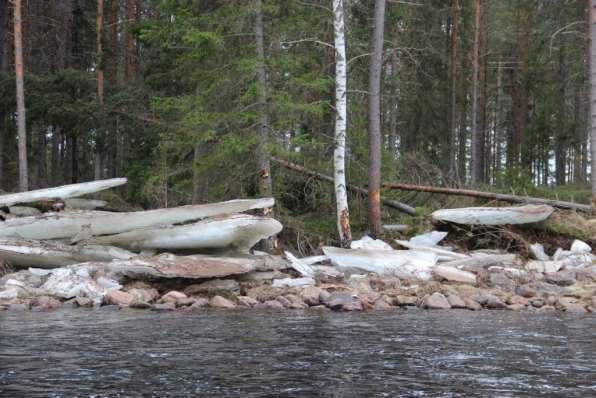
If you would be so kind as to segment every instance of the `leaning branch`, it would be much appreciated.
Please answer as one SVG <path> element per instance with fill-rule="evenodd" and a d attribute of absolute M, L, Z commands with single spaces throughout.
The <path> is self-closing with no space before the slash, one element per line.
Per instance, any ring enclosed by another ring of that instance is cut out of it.
<path fill-rule="evenodd" d="M 546 204 L 558 208 L 575 210 L 591 214 L 596 212 L 593 206 L 571 202 L 522 196 L 470 190 L 428 186 L 421 186 L 409 184 L 395 183 L 385 183 L 381 185 L 385 188 L 409 191 L 413 191 L 433 193 L 451 195 L 464 196 L 489 199 L 515 203 L 536 204 Z"/>
<path fill-rule="evenodd" d="M 322 181 L 333 183 L 334 181 L 332 177 L 307 169 L 297 164 L 274 157 L 272 157 L 271 160 L 289 170 L 295 171 L 302 174 L 307 175 Z M 415 215 L 416 211 L 413 207 L 397 201 L 381 197 L 381 201 L 383 205 L 405 213 L 411 215 Z M 351 184 L 347 184 L 346 188 L 350 191 L 359 193 L 364 195 L 368 195 L 368 191 L 364 188 Z"/>

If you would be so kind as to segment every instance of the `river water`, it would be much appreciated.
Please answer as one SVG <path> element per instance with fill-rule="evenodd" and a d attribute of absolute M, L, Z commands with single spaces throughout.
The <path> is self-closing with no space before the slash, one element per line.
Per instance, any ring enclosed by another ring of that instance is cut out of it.
<path fill-rule="evenodd" d="M 66 310 L 46 313 L 0 313 L 0 397 L 60 397 L 199 396 L 284 397 L 505 396 L 546 396 L 579 397 L 596 396 L 596 318 L 519 312 L 401 310 L 387 313 L 341 313 L 309 311 L 300 312 L 218 311 L 157 313 L 148 311 Z"/>

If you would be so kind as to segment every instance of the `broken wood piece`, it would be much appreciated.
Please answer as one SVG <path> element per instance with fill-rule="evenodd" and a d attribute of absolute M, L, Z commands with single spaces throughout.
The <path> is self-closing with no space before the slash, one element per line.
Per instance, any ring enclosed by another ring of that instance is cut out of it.
<path fill-rule="evenodd" d="M 314 264 L 322 263 L 330 260 L 329 259 L 328 257 L 324 255 L 318 255 L 320 256 L 315 256 L 305 257 L 301 258 L 300 261 L 305 264 L 311 266 Z"/>
<path fill-rule="evenodd" d="M 428 251 L 434 253 L 438 256 L 438 261 L 449 261 L 459 259 L 465 259 L 471 257 L 465 254 L 458 253 L 436 246 L 425 246 L 413 244 L 409 241 L 399 240 L 395 240 L 395 242 L 404 247 L 412 250 L 423 251 Z"/>
<path fill-rule="evenodd" d="M 380 275 L 390 275 L 407 278 L 430 279 L 432 267 L 436 265 L 438 258 L 436 254 L 432 253 L 409 250 L 405 251 L 392 250 L 344 249 L 333 247 L 323 247 L 323 251 L 331 260 L 332 264 L 338 267 L 346 269 L 353 268 L 376 273 Z"/>
<path fill-rule="evenodd" d="M 314 276 L 314 270 L 308 265 L 304 263 L 293 255 L 291 252 L 285 251 L 284 253 L 287 259 L 289 260 L 291 268 L 295 270 L 302 276 L 306 277 L 310 277 Z"/>
<path fill-rule="evenodd" d="M 230 249 L 245 252 L 261 240 L 279 233 L 282 229 L 282 225 L 275 219 L 242 214 L 238 214 L 226 217 L 211 218 L 194 223 L 177 226 L 171 226 L 139 229 L 118 234 L 97 237 L 95 241 L 100 244 L 116 246 L 137 251 L 150 249 L 163 250 L 183 250 Z"/>
<path fill-rule="evenodd" d="M 360 240 L 355 240 L 350 243 L 350 249 L 361 249 L 382 250 L 394 250 L 391 246 L 385 242 L 379 239 L 374 239 L 368 235 L 364 235 Z"/>
<path fill-rule="evenodd" d="M 93 261 L 109 262 L 114 259 L 128 259 L 134 257 L 135 254 L 116 247 L 95 245 L 71 246 L 55 242 L 42 242 L 31 240 L 8 238 L 0 238 L 0 260 L 13 266 L 19 268 L 25 267 L 48 268 L 56 268 L 84 262 Z"/>
<path fill-rule="evenodd" d="M 543 221 L 549 217 L 554 210 L 553 207 L 545 205 L 527 205 L 518 207 L 476 207 L 452 209 L 445 209 L 436 211 L 431 214 L 433 222 L 449 222 L 467 225 L 511 225 L 535 223 Z"/>
<path fill-rule="evenodd" d="M 465 196 L 517 203 L 535 204 L 542 205 L 548 205 L 556 208 L 577 210 L 588 213 L 596 213 L 596 208 L 593 206 L 571 202 L 515 195 L 460 189 L 429 186 L 421 186 L 408 184 L 394 183 L 385 183 L 381 185 L 385 188 L 401 190 L 433 193 L 451 195 Z"/>
<path fill-rule="evenodd" d="M 289 170 L 295 171 L 319 180 L 333 183 L 334 181 L 333 177 L 328 176 L 324 174 L 309 170 L 304 167 L 294 163 L 274 157 L 270 157 L 272 161 L 284 167 Z M 403 203 L 393 200 L 381 196 L 381 203 L 385 206 L 395 209 L 410 215 L 415 215 L 416 211 L 415 208 Z M 351 184 L 347 184 L 346 188 L 350 191 L 358 193 L 363 195 L 368 196 L 368 190 L 364 188 Z"/>
<path fill-rule="evenodd" d="M 274 203 L 274 198 L 264 198 L 262 199 L 247 199 L 200 205 L 191 205 L 171 208 L 132 212 L 115 213 L 94 211 L 90 212 L 75 212 L 53 213 L 35 217 L 27 217 L 8 220 L 0 224 L 0 237 L 17 237 L 42 240 L 71 238 L 86 230 L 84 235 L 95 236 L 116 234 L 142 228 L 187 222 L 214 216 L 243 212 L 248 210 L 272 207 Z"/>
<path fill-rule="evenodd" d="M 294 287 L 310 286 L 314 286 L 316 282 L 313 278 L 309 277 L 305 277 L 301 278 L 289 278 L 277 279 L 273 280 L 272 285 L 273 288 Z"/>
<path fill-rule="evenodd" d="M 414 245 L 423 246 L 435 246 L 442 240 L 447 236 L 448 232 L 438 231 L 432 231 L 423 234 L 417 235 L 409 239 L 409 242 Z"/>
<path fill-rule="evenodd" d="M 32 202 L 71 198 L 93 193 L 126 184 L 127 178 L 113 178 L 115 179 L 100 180 L 83 183 L 66 185 L 52 188 L 42 189 L 18 193 L 4 195 L 0 195 L 0 206 L 9 206 L 20 203 L 28 203 Z"/>
<path fill-rule="evenodd" d="M 455 282 L 470 284 L 475 285 L 476 283 L 476 275 L 470 272 L 461 270 L 452 266 L 444 265 L 438 265 L 432 268 L 432 272 L 439 277 L 448 281 Z"/>
<path fill-rule="evenodd" d="M 487 267 L 493 265 L 504 263 L 510 263 L 514 261 L 516 256 L 513 254 L 497 254 L 493 255 L 487 255 L 471 257 L 470 258 L 451 261 L 442 264 L 440 265 L 453 267 L 457 268 L 472 267 L 482 268 Z"/>

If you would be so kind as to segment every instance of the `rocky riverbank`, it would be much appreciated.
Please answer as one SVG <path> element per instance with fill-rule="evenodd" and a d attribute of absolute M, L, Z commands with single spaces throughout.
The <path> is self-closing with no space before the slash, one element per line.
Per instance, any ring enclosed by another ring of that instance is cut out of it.
<path fill-rule="evenodd" d="M 196 311 L 206 307 L 241 310 L 253 309 L 292 310 L 385 311 L 414 306 L 428 310 L 443 309 L 538 311 L 562 311 L 580 314 L 596 313 L 596 265 L 575 266 L 569 265 L 587 253 L 567 251 L 564 260 L 531 260 L 525 263 L 516 256 L 505 257 L 498 265 L 484 266 L 469 266 L 459 270 L 444 266 L 433 272 L 430 279 L 383 276 L 340 269 L 330 265 L 311 266 L 314 271 L 313 277 L 303 277 L 293 268 L 283 266 L 280 258 L 270 270 L 256 270 L 224 278 L 196 279 L 183 278 L 142 280 L 119 276 L 93 263 L 49 270 L 31 268 L 0 277 L 0 310 L 15 311 L 46 311 L 60 308 L 131 309 L 161 311 Z"/>

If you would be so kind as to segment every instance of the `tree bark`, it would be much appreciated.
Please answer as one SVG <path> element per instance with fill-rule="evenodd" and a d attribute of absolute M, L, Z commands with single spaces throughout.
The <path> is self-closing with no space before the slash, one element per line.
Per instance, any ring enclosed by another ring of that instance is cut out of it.
<path fill-rule="evenodd" d="M 99 110 L 99 113 L 102 114 L 104 99 L 104 70 L 103 37 L 104 13 L 104 0 L 97 0 L 96 31 L 96 57 L 97 79 L 97 98 Z M 95 180 L 100 180 L 102 177 L 101 135 L 102 136 L 101 126 L 99 126 L 96 131 L 94 162 L 94 176 Z"/>
<path fill-rule="evenodd" d="M 456 175 L 456 140 L 458 132 L 457 125 L 457 61 L 458 33 L 460 9 L 459 0 L 452 0 L 451 17 L 452 24 L 451 31 L 451 72 L 451 114 L 450 121 L 449 154 L 449 171 L 452 176 Z"/>
<path fill-rule="evenodd" d="M 334 30 L 335 62 L 335 106 L 336 110 L 335 119 L 334 179 L 338 233 L 342 245 L 347 245 L 352 240 L 349 216 L 348 201 L 346 185 L 345 166 L 345 147 L 347 124 L 347 66 L 343 0 L 333 0 L 333 6 L 334 18 L 333 22 Z"/>
<path fill-rule="evenodd" d="M 334 178 L 321 173 L 306 169 L 305 167 L 274 157 L 272 157 L 271 160 L 289 170 L 295 171 L 322 181 L 325 181 L 333 183 L 335 182 Z M 410 215 L 415 215 L 416 211 L 414 208 L 406 204 L 393 200 L 385 198 L 381 196 L 381 202 L 383 205 Z M 346 184 L 346 187 L 349 191 L 364 195 L 368 195 L 368 190 L 364 188 L 351 184 Z"/>
<path fill-rule="evenodd" d="M 375 0 L 374 25 L 371 47 L 371 58 L 369 68 L 368 103 L 369 135 L 369 141 L 368 190 L 368 214 L 369 228 L 372 236 L 376 238 L 382 233 L 381 218 L 380 186 L 381 178 L 381 116 L 380 111 L 381 79 L 384 31 L 385 0 Z"/>
<path fill-rule="evenodd" d="M 14 12 L 14 47 L 15 61 L 16 83 L 17 119 L 18 139 L 19 176 L 19 187 L 21 191 L 28 191 L 28 172 L 27 149 L 26 116 L 25 104 L 24 81 L 23 53 L 22 40 L 22 29 L 21 0 L 14 0 L 13 10 Z"/>
<path fill-rule="evenodd" d="M 137 52 L 138 50 L 135 38 L 130 26 L 138 21 L 139 13 L 140 9 L 139 0 L 126 0 L 126 18 L 127 22 L 126 37 L 126 74 L 128 79 L 133 79 L 136 77 L 138 65 Z"/>
<path fill-rule="evenodd" d="M 272 191 L 271 173 L 270 168 L 268 148 L 269 138 L 269 127 L 268 92 L 268 86 L 267 75 L 265 67 L 265 59 L 262 4 L 261 0 L 255 0 L 255 18 L 254 23 L 257 65 L 258 89 L 258 101 L 260 105 L 259 120 L 258 152 L 259 182 L 259 191 L 261 196 L 270 196 Z"/>
<path fill-rule="evenodd" d="M 472 119 L 471 138 L 471 176 L 470 185 L 475 188 L 481 180 L 481 153 L 482 149 L 481 142 L 481 132 L 479 128 L 479 81 L 478 77 L 479 73 L 479 53 L 481 22 L 481 0 L 475 0 L 474 12 L 475 20 L 472 59 L 472 106 L 471 115 Z"/>
<path fill-rule="evenodd" d="M 0 0 L 0 9 L 5 10 L 4 12 L 0 13 L 0 74 L 5 74 L 9 72 L 9 60 L 8 60 L 10 48 L 9 31 L 9 25 L 10 21 L 9 12 L 9 4 L 8 0 Z M 8 125 L 5 111 L 0 108 L 0 189 L 2 189 L 4 184 L 4 143 Z"/>
<path fill-rule="evenodd" d="M 544 204 L 563 209 L 569 209 L 576 210 L 588 213 L 594 213 L 596 210 L 593 206 L 556 200 L 529 197 L 471 190 L 439 187 L 427 186 L 422 186 L 398 183 L 383 183 L 384 188 L 408 191 L 426 192 L 431 193 L 479 198 L 491 199 L 515 203 L 536 204 Z"/>
<path fill-rule="evenodd" d="M 591 125 L 590 141 L 591 161 L 591 177 L 592 203 L 596 205 L 596 0 L 591 0 L 589 11 L 590 17 L 590 103 Z"/>
<path fill-rule="evenodd" d="M 460 94 L 459 111 L 460 115 L 459 120 L 458 158 L 457 176 L 460 183 L 465 183 L 467 174 L 466 165 L 467 128 L 467 105 L 468 79 L 464 76 L 466 76 L 468 61 L 468 57 L 464 54 L 462 54 L 461 61 L 461 75 L 462 77 L 460 85 Z"/>

